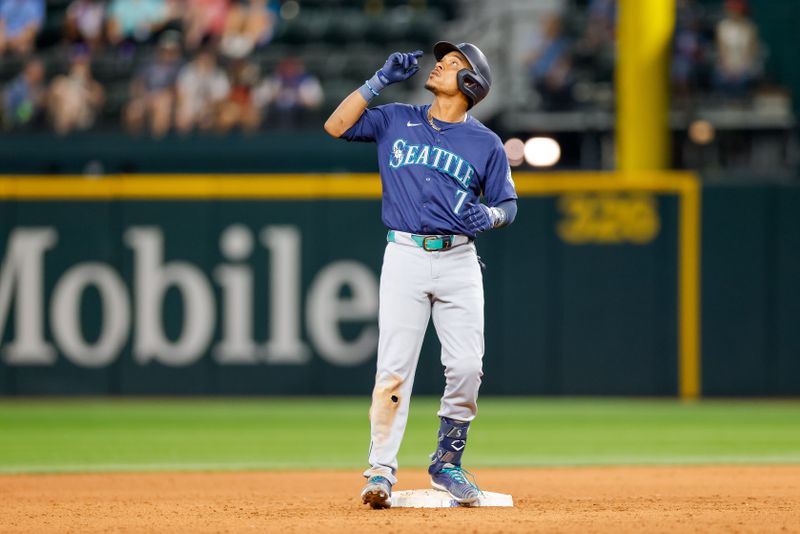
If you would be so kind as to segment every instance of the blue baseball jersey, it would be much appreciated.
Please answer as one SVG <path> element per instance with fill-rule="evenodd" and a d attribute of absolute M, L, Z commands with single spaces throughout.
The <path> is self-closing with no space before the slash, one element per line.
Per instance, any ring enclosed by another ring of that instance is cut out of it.
<path fill-rule="evenodd" d="M 433 128 L 426 117 L 430 106 L 416 106 L 395 103 L 367 109 L 357 122 L 341 136 L 348 141 L 376 142 L 382 186 L 382 222 L 390 229 L 426 235 L 462 234 L 474 237 L 461 217 L 466 205 L 478 203 L 482 195 L 490 207 L 517 197 L 507 157 L 502 143 L 498 136 L 469 114 L 466 121 L 457 123 L 434 121 L 440 132 Z"/>

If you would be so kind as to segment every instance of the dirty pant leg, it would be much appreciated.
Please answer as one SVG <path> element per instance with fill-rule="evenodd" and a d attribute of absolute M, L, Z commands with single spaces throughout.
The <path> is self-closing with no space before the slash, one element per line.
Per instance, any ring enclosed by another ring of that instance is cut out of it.
<path fill-rule="evenodd" d="M 438 415 L 460 421 L 472 421 L 477 413 L 477 399 L 482 377 L 482 361 L 484 353 L 484 300 L 482 275 L 473 243 L 450 251 L 443 259 L 441 270 L 448 275 L 439 278 L 434 295 L 432 315 L 438 338 L 441 344 L 441 362 L 445 369 L 446 384 Z"/>
<path fill-rule="evenodd" d="M 427 289 L 430 278 L 430 260 L 422 249 L 389 243 L 385 252 L 380 283 L 379 318 L 379 335 L 377 369 L 370 413 L 371 439 L 369 458 L 370 468 L 363 474 L 368 477 L 375 475 L 386 476 L 394 485 L 396 481 L 397 457 L 407 422 L 414 376 L 424 336 L 430 316 L 431 305 Z"/>

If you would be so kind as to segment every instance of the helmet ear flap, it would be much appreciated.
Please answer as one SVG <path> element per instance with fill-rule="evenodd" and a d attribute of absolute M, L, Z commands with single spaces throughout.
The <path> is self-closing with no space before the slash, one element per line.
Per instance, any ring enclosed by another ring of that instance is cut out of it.
<path fill-rule="evenodd" d="M 468 102 L 468 109 L 470 109 L 485 96 L 488 91 L 484 86 L 480 78 L 476 73 L 469 69 L 463 68 L 457 74 L 457 81 L 459 89 L 467 98 Z"/>
<path fill-rule="evenodd" d="M 471 77 L 472 71 L 468 71 L 463 77 L 463 84 L 467 89 L 473 90 L 479 86 L 477 82 L 472 75 Z"/>

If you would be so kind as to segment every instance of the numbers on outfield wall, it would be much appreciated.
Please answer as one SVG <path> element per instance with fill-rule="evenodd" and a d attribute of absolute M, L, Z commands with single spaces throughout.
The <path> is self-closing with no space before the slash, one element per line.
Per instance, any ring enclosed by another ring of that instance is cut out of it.
<path fill-rule="evenodd" d="M 573 244 L 646 244 L 651 242 L 658 236 L 661 224 L 655 195 L 648 193 L 614 193 L 583 193 L 563 195 L 558 199 L 558 210 L 562 216 L 557 225 L 557 233 L 563 241 Z"/>

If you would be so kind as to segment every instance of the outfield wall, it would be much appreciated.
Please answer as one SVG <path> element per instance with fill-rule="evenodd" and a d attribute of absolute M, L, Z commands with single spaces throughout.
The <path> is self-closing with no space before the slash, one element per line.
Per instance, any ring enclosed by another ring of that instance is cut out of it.
<path fill-rule="evenodd" d="M 377 338 L 377 285 L 386 232 L 380 222 L 379 182 L 374 175 L 119 177 L 101 179 L 0 178 L 0 393 L 7 395 L 56 394 L 367 394 L 371 387 Z M 800 317 L 800 186 L 707 186 L 701 191 L 692 175 L 652 175 L 632 181 L 611 175 L 518 175 L 521 198 L 516 224 L 478 239 L 478 250 L 486 264 L 486 345 L 484 394 L 521 394 L 712 395 L 800 394 L 800 335 L 794 326 Z M 444 385 L 435 336 L 429 331 L 417 374 L 415 392 L 437 394 Z"/>
<path fill-rule="evenodd" d="M 716 395 L 796 395 L 800 393 L 800 184 L 706 184 L 703 189 L 702 262 L 702 325 L 703 387 L 706 393 Z"/>

